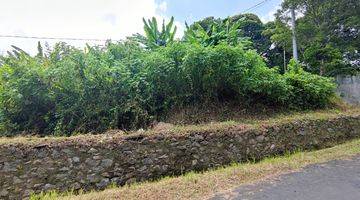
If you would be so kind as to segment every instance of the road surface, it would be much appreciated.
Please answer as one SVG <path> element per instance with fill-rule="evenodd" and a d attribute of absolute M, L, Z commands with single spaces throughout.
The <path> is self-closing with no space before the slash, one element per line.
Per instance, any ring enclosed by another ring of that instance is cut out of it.
<path fill-rule="evenodd" d="M 305 168 L 301 171 L 279 176 L 275 179 L 269 180 L 251 185 L 244 185 L 234 189 L 230 192 L 217 194 L 210 200 L 221 200 L 225 199 L 242 200 L 360 200 L 360 155 L 348 160 L 336 160 L 323 164 L 311 165 Z"/>

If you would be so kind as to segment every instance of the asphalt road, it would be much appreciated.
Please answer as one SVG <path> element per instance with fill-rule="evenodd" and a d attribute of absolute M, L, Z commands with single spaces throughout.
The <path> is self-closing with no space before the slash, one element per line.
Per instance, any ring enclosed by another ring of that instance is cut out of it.
<path fill-rule="evenodd" d="M 324 164 L 310 165 L 301 171 L 283 175 L 274 179 L 250 185 L 241 186 L 227 193 L 217 194 L 211 200 L 235 199 L 233 200 L 360 200 L 360 155 L 350 160 L 335 160 Z"/>

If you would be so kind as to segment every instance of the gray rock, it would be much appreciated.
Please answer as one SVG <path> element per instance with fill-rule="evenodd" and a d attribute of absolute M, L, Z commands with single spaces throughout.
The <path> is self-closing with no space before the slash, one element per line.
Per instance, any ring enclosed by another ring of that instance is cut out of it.
<path fill-rule="evenodd" d="M 195 140 L 200 141 L 204 140 L 204 137 L 201 135 L 195 135 L 194 138 Z"/>
<path fill-rule="evenodd" d="M 77 163 L 80 162 L 80 158 L 78 157 L 74 157 L 72 158 L 73 162 Z"/>
<path fill-rule="evenodd" d="M 121 183 L 121 179 L 118 177 L 113 177 L 115 178 L 111 178 L 111 183 L 117 184 L 120 185 Z"/>
<path fill-rule="evenodd" d="M 130 151 L 123 151 L 123 154 L 128 155 L 130 155 L 134 152 Z"/>
<path fill-rule="evenodd" d="M 103 159 L 101 162 L 101 166 L 105 168 L 107 168 L 111 166 L 112 166 L 113 162 L 113 160 L 111 159 Z"/>
<path fill-rule="evenodd" d="M 57 179 L 60 181 L 66 180 L 68 176 L 68 174 L 56 174 L 55 178 L 56 176 L 56 180 Z"/>
<path fill-rule="evenodd" d="M 14 175 L 13 182 L 14 184 L 18 184 L 24 182 L 22 180 L 15 176 Z"/>
<path fill-rule="evenodd" d="M 94 174 L 91 174 L 87 176 L 87 180 L 91 183 L 96 183 L 100 181 L 100 177 L 98 175 Z"/>
<path fill-rule="evenodd" d="M 36 159 L 38 160 L 34 160 L 33 163 L 35 165 L 39 165 L 43 164 L 43 161 L 40 159 Z"/>
<path fill-rule="evenodd" d="M 51 156 L 54 158 L 59 158 L 60 157 L 60 153 L 56 150 L 53 150 Z"/>
<path fill-rule="evenodd" d="M 159 159 L 165 159 L 169 157 L 165 154 L 161 156 L 160 155 Z"/>
<path fill-rule="evenodd" d="M 187 148 L 187 146 L 185 145 L 181 145 L 183 146 L 177 146 L 177 149 L 182 150 L 186 150 Z"/>
<path fill-rule="evenodd" d="M 169 166 L 167 165 L 163 165 L 162 168 L 163 171 L 167 171 L 167 170 Z"/>
<path fill-rule="evenodd" d="M 44 189 L 46 191 L 55 189 L 55 186 L 51 184 L 47 183 L 49 184 L 45 184 Z"/>
<path fill-rule="evenodd" d="M 89 158 L 88 157 L 85 161 L 86 164 L 91 166 L 94 167 L 99 165 L 100 161 L 98 160 L 93 160 Z"/>
<path fill-rule="evenodd" d="M 47 156 L 47 152 L 45 151 L 41 151 L 43 150 L 40 151 L 36 154 L 37 158 L 43 158 Z"/>
<path fill-rule="evenodd" d="M 30 189 L 26 189 L 24 192 L 23 197 L 29 197 L 34 191 Z"/>
<path fill-rule="evenodd" d="M 306 134 L 305 130 L 301 129 L 300 131 L 299 129 L 299 135 L 303 136 L 307 135 Z"/>
<path fill-rule="evenodd" d="M 0 197 L 6 197 L 10 194 L 9 193 L 6 189 L 2 189 L 0 192 Z"/>
<path fill-rule="evenodd" d="M 99 160 L 103 157 L 96 155 L 98 156 L 93 156 L 94 161 L 95 160 Z"/>
<path fill-rule="evenodd" d="M 146 158 L 141 161 L 146 165 L 154 164 L 153 163 L 153 162 L 150 158 Z"/>
<path fill-rule="evenodd" d="M 71 170 L 67 167 L 63 167 L 58 170 L 62 172 L 63 172 Z"/>
<path fill-rule="evenodd" d="M 77 182 L 73 184 L 72 183 L 71 188 L 75 190 L 79 190 L 81 187 L 80 183 Z"/>
<path fill-rule="evenodd" d="M 34 184 L 34 186 L 32 187 L 36 188 L 40 188 L 44 185 L 40 183 L 38 184 Z"/>
<path fill-rule="evenodd" d="M 169 145 L 174 146 L 180 145 L 179 144 L 179 142 L 174 142 Z"/>
<path fill-rule="evenodd" d="M 193 142 L 192 145 L 193 146 L 197 147 L 201 147 L 201 145 L 197 142 Z"/>
<path fill-rule="evenodd" d="M 249 142 L 249 144 L 253 145 L 256 144 L 256 140 L 252 139 L 250 139 Z"/>
<path fill-rule="evenodd" d="M 331 133 L 334 133 L 336 131 L 334 129 L 330 128 L 328 128 L 327 131 Z"/>
<path fill-rule="evenodd" d="M 99 167 L 91 168 L 93 169 L 88 171 L 92 171 L 98 173 L 102 172 L 104 169 L 102 166 L 97 166 Z"/>
<path fill-rule="evenodd" d="M 239 143 L 241 143 L 243 140 L 244 139 L 240 136 L 236 136 L 238 137 L 236 138 Z"/>
<path fill-rule="evenodd" d="M 10 163 L 6 162 L 4 162 L 2 171 L 5 172 L 15 172 L 16 171 L 16 167 L 12 166 Z"/>
<path fill-rule="evenodd" d="M 270 150 L 274 150 L 276 146 L 277 145 L 273 144 L 270 146 Z"/>
<path fill-rule="evenodd" d="M 64 149 L 61 151 L 67 154 L 72 154 L 72 151 L 69 149 Z"/>
<path fill-rule="evenodd" d="M 142 172 L 146 170 L 148 168 L 145 166 L 143 166 L 139 169 L 137 170 L 140 172 Z"/>
<path fill-rule="evenodd" d="M 98 151 L 98 150 L 94 148 L 92 148 L 87 152 L 91 154 L 99 152 Z"/>
<path fill-rule="evenodd" d="M 105 172 L 100 175 L 107 178 L 111 178 L 111 177 L 110 173 L 106 172 Z"/>
<path fill-rule="evenodd" d="M 265 136 L 261 135 L 260 135 L 256 137 L 256 141 L 261 142 L 263 142 L 265 138 Z"/>
<path fill-rule="evenodd" d="M 250 148 L 246 148 L 246 155 L 249 155 L 250 153 Z"/>
<path fill-rule="evenodd" d="M 128 185 L 130 185 L 136 182 L 137 181 L 136 178 L 131 178 L 127 180 L 126 183 Z"/>
<path fill-rule="evenodd" d="M 161 171 L 161 166 L 157 164 L 158 165 L 152 165 L 151 167 L 154 169 L 159 171 L 160 169 Z"/>
<path fill-rule="evenodd" d="M 98 183 L 96 185 L 99 189 L 103 189 L 107 186 L 109 185 L 110 181 L 108 178 L 105 178 L 103 179 Z"/>
<path fill-rule="evenodd" d="M 21 174 L 20 179 L 27 179 L 28 177 L 28 175 L 26 174 L 22 175 Z"/>

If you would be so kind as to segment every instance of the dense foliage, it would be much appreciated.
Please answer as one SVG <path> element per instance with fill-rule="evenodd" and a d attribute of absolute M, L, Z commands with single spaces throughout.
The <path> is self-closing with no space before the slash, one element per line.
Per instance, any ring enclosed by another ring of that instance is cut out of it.
<path fill-rule="evenodd" d="M 296 25 L 296 31 L 300 63 L 303 63 L 305 71 L 324 76 L 335 76 L 338 74 L 354 74 L 360 72 L 360 11 L 360 1 L 356 0 L 284 0 L 280 8 L 276 14 L 276 20 L 264 23 L 255 14 L 240 14 L 222 19 L 220 18 L 208 17 L 189 26 L 189 33 L 195 32 L 199 42 L 205 44 L 210 43 L 201 41 L 212 41 L 213 44 L 222 36 L 226 36 L 227 26 L 221 25 L 230 22 L 230 27 L 237 29 L 232 29 L 230 36 L 236 36 L 241 42 L 248 38 L 251 43 L 246 46 L 255 50 L 264 57 L 266 62 L 269 67 L 279 66 L 283 74 L 292 56 L 292 45 L 289 8 L 294 8 L 297 14 Z M 188 35 L 184 34 L 186 40 Z M 231 45 L 234 42 L 227 42 Z"/>
<path fill-rule="evenodd" d="M 147 48 L 152 49 L 167 45 L 173 42 L 174 42 L 175 36 L 177 29 L 177 28 L 174 24 L 174 17 L 171 18 L 168 24 L 167 23 L 166 25 L 164 20 L 161 27 L 161 30 L 159 30 L 157 19 L 154 17 L 150 20 L 145 20 L 143 17 L 145 36 L 142 35 L 138 33 L 130 37 L 130 39 L 131 39 L 138 42 L 143 45 Z"/>
<path fill-rule="evenodd" d="M 187 30 L 185 33 L 184 40 L 188 41 L 195 35 L 199 43 L 206 46 L 220 43 L 217 41 L 225 42 L 230 45 L 241 45 L 248 49 L 254 49 L 264 58 L 269 67 L 282 66 L 281 70 L 283 74 L 285 71 L 286 65 L 290 59 L 290 54 L 288 53 L 290 46 L 287 51 L 287 48 L 272 38 L 273 37 L 278 37 L 277 30 L 273 21 L 265 24 L 259 19 L 259 17 L 253 14 L 240 14 L 225 18 L 225 19 L 210 17 L 204 19 L 196 22 L 189 26 L 187 26 Z M 283 37 L 286 34 L 282 34 L 280 38 L 288 39 Z M 229 41 L 236 41 L 236 43 L 232 42 L 226 42 Z M 283 29 L 279 31 L 283 33 Z M 232 38 L 230 40 L 226 38 Z"/>
<path fill-rule="evenodd" d="M 243 22 L 243 19 L 233 22 L 229 19 L 223 20 L 217 19 L 219 20 L 212 20 L 207 22 L 205 26 L 200 23 L 195 23 L 190 26 L 186 24 L 186 30 L 184 36 L 184 41 L 192 44 L 196 44 L 201 45 L 206 47 L 209 46 L 215 46 L 223 43 L 234 46 L 241 46 L 244 48 L 248 48 L 253 45 L 249 38 L 244 36 L 240 32 L 240 27 Z"/>
<path fill-rule="evenodd" d="M 105 47 L 87 46 L 84 51 L 59 42 L 53 49 L 44 50 L 38 43 L 38 54 L 33 57 L 17 47 L 6 56 L 0 58 L 0 134 L 10 135 L 18 133 L 66 134 L 104 131 L 108 129 L 133 129 L 147 126 L 153 121 L 165 116 L 174 109 L 194 105 L 203 105 L 227 102 L 235 102 L 250 107 L 256 104 L 272 107 L 280 107 L 290 109 L 313 109 L 327 106 L 334 94 L 335 85 L 331 79 L 316 75 L 332 76 L 341 73 L 353 73 L 359 69 L 359 15 L 356 11 L 360 4 L 352 0 L 307 1 L 293 0 L 285 0 L 277 14 L 275 21 L 264 24 L 255 14 L 242 14 L 220 19 L 209 17 L 188 26 L 181 41 L 175 39 L 176 28 L 173 18 L 159 27 L 156 19 L 144 20 L 144 35 L 136 34 L 122 42 L 114 43 L 108 42 Z M 287 11 L 292 7 L 304 15 L 296 20 L 301 64 L 291 59 L 291 33 Z"/>
<path fill-rule="evenodd" d="M 359 51 L 360 47 L 360 0 L 293 0 L 284 0 L 281 8 L 276 15 L 277 16 L 273 26 L 267 30 L 273 42 L 282 47 L 289 53 L 291 52 L 291 33 L 289 25 L 289 9 L 293 7 L 298 15 L 296 22 L 297 27 L 296 31 L 298 42 L 300 59 L 306 66 L 305 70 L 318 74 L 328 76 L 333 76 L 337 74 L 352 74 L 360 71 L 360 55 Z"/>
<path fill-rule="evenodd" d="M 245 50 L 240 46 L 231 46 L 224 44 L 206 47 L 199 45 L 180 42 L 174 42 L 164 47 L 148 50 L 132 40 L 116 43 L 107 43 L 106 47 L 88 47 L 83 51 L 62 43 L 57 44 L 54 48 L 44 53 L 40 45 L 38 55 L 31 57 L 17 48 L 8 56 L 1 58 L 0 77 L 0 134 L 12 134 L 24 131 L 45 134 L 70 134 L 76 132 L 100 132 L 111 128 L 130 129 L 147 126 L 151 122 L 171 110 L 175 106 L 179 107 L 201 103 L 232 101 L 242 102 L 250 106 L 254 103 L 260 103 L 271 106 L 280 106 L 296 108 L 309 108 L 322 107 L 328 104 L 333 93 L 334 85 L 331 80 L 304 72 L 296 63 L 297 70 L 291 70 L 283 75 L 277 72 L 277 68 L 268 69 L 262 57 L 257 54 L 255 50 Z"/>
<path fill-rule="evenodd" d="M 310 108 L 323 107 L 329 103 L 329 97 L 333 94 L 334 88 L 334 84 L 327 78 L 320 76 L 304 71 L 300 64 L 291 59 L 288 67 L 288 71 L 284 75 L 287 82 L 289 84 L 293 87 L 292 91 L 289 98 L 291 103 L 290 104 L 296 105 L 303 108 Z"/>

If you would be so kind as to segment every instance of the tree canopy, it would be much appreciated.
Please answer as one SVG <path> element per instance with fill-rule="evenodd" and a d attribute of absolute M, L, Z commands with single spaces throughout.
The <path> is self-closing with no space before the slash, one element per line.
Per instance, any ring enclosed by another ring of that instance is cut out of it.
<path fill-rule="evenodd" d="M 282 5 L 281 9 L 277 12 L 275 22 L 277 25 L 274 31 L 274 35 L 271 36 L 272 41 L 280 45 L 291 44 L 290 37 L 283 35 L 289 31 L 289 16 L 288 12 L 290 8 L 295 8 L 298 17 L 296 21 L 297 28 L 296 31 L 301 61 L 305 64 L 308 70 L 319 74 L 331 76 L 340 73 L 351 73 L 360 70 L 360 54 L 358 50 L 360 49 L 360 1 L 354 0 L 285 0 Z"/>

